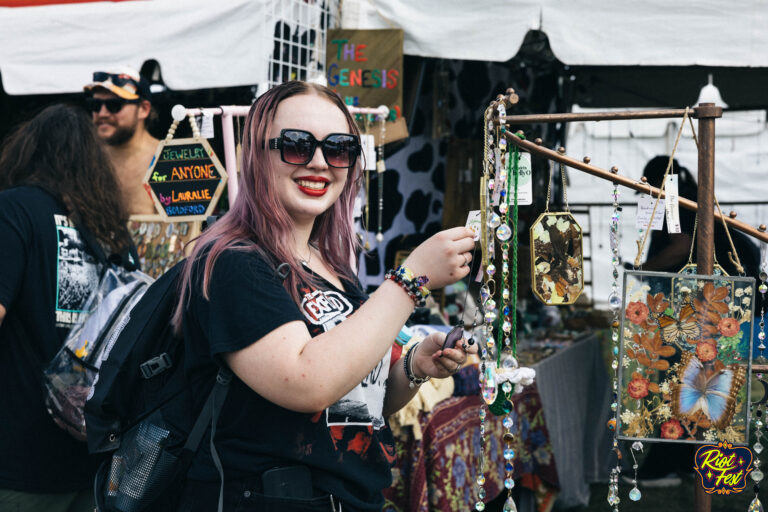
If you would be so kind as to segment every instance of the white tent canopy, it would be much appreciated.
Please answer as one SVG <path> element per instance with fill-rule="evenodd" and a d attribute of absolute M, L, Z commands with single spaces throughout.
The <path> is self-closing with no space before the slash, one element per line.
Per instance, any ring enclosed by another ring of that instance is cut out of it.
<path fill-rule="evenodd" d="M 171 88 L 180 90 L 257 84 L 266 82 L 268 77 L 268 59 L 272 52 L 274 27 L 268 25 L 275 0 L 154 0 L 148 1 L 99 2 L 28 7 L 0 8 L 0 72 L 4 89 L 9 94 L 38 94 L 79 92 L 95 70 L 106 70 L 125 63 L 137 69 L 147 60 L 154 59 L 160 63 L 165 84 Z"/>
<path fill-rule="evenodd" d="M 731 4 L 716 0 L 651 0 L 628 2 L 581 0 L 478 0 L 471 2 L 464 0 L 345 0 L 342 16 L 343 28 L 402 28 L 405 33 L 405 54 L 429 57 L 504 62 L 517 54 L 528 30 L 541 30 L 547 34 L 552 51 L 559 60 L 570 65 L 721 66 L 744 67 L 768 67 L 768 7 L 764 0 L 747 0 Z"/>

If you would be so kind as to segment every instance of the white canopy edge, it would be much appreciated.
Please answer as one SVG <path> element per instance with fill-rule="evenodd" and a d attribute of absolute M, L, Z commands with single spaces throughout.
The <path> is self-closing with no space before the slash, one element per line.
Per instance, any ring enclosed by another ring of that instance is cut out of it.
<path fill-rule="evenodd" d="M 273 48 L 273 27 L 267 25 L 274 0 L 154 0 L 148 1 L 103 2 L 27 7 L 0 8 L 0 70 L 4 90 L 11 95 L 78 92 L 91 80 L 93 71 L 105 71 L 120 65 L 129 65 L 137 69 L 147 60 L 153 59 L 159 61 L 165 84 L 172 89 L 183 90 L 248 85 L 266 82 L 268 78 L 268 60 Z"/>
<path fill-rule="evenodd" d="M 587 0 L 515 0 L 477 0 L 470 2 L 462 0 L 345 0 L 341 26 L 348 29 L 402 28 L 405 33 L 404 48 L 405 54 L 439 58 L 505 62 L 516 55 L 527 32 L 534 29 L 546 32 L 554 55 L 567 65 L 610 65 L 767 67 L 768 60 L 768 8 L 764 0 L 746 0 L 732 5 L 716 0 L 647 0 L 640 2 L 619 2 Z"/>

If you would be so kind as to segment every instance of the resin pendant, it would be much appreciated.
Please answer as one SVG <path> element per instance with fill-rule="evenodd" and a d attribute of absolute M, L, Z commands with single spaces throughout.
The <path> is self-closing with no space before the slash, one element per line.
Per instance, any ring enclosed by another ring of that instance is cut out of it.
<path fill-rule="evenodd" d="M 540 215 L 530 229 L 530 240 L 532 281 L 532 290 L 539 300 L 548 305 L 564 305 L 574 303 L 584 289 L 583 274 L 582 229 L 574 217 L 568 212 L 553 213 L 547 212 Z"/>

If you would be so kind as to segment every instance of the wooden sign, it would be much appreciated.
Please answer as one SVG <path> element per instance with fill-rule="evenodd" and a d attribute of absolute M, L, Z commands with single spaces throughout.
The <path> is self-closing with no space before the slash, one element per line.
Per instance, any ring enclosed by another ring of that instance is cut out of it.
<path fill-rule="evenodd" d="M 198 137 L 183 139 L 165 140 L 160 143 L 144 180 L 144 186 L 150 194 L 160 215 L 167 221 L 186 221 L 203 220 L 212 213 L 227 180 L 226 171 L 205 139 Z"/>
<path fill-rule="evenodd" d="M 402 118 L 403 43 L 403 31 L 399 29 L 369 30 L 354 30 L 338 29 L 328 31 L 326 59 L 327 78 L 329 87 L 339 93 L 348 105 L 374 108 L 384 104 L 390 108 L 389 122 Z"/>

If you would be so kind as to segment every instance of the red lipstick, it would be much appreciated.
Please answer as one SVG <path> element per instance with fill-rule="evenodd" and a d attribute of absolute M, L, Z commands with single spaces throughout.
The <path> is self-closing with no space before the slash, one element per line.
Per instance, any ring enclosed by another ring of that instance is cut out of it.
<path fill-rule="evenodd" d="M 297 185 L 300 191 L 307 195 L 314 197 L 319 197 L 324 195 L 328 191 L 327 185 L 330 181 L 326 178 L 321 176 L 305 176 L 295 179 L 294 181 Z M 323 184 L 323 188 L 311 188 L 298 183 L 300 182 L 318 183 Z"/>

